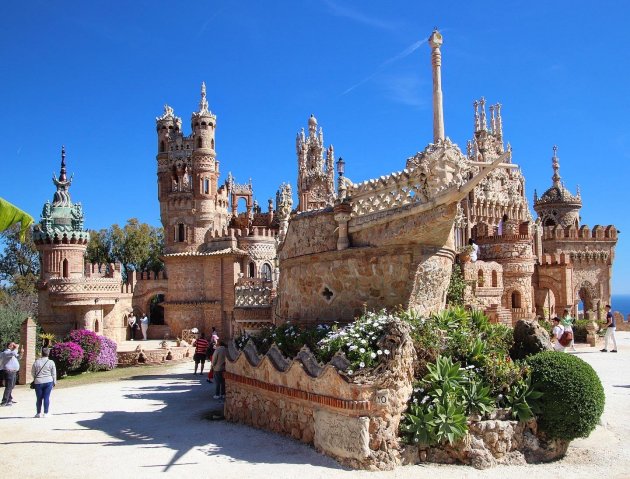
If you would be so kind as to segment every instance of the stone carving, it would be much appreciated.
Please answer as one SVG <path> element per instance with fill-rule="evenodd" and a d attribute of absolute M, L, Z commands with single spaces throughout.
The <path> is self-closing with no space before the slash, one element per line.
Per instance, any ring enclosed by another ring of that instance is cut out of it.
<path fill-rule="evenodd" d="M 323 410 L 317 410 L 314 412 L 315 424 L 314 446 L 327 454 L 343 458 L 356 459 L 360 460 L 365 458 L 370 454 L 369 443 L 369 418 L 365 417 L 349 417 Z"/>

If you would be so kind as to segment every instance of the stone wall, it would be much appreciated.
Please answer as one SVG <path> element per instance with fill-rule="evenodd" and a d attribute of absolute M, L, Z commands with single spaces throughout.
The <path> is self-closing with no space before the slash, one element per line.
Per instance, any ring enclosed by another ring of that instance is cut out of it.
<path fill-rule="evenodd" d="M 316 255 L 302 255 L 282 260 L 276 318 L 295 321 L 315 321 L 338 320 L 348 322 L 363 311 L 365 307 L 373 309 L 401 307 L 415 309 L 421 314 L 427 314 L 443 308 L 452 266 L 452 252 L 438 248 L 418 245 L 393 245 L 378 247 L 359 247 L 338 251 L 323 252 Z"/>
<path fill-rule="evenodd" d="M 548 462 L 563 457 L 567 450 L 569 442 L 561 440 L 548 440 L 538 433 L 536 421 L 520 422 L 513 420 L 504 411 L 496 410 L 488 420 L 469 420 L 469 433 L 465 438 L 451 446 L 447 444 L 439 446 L 406 446 L 402 454 L 404 464 L 417 464 L 426 462 L 450 464 L 467 464 L 479 469 L 484 469 L 499 465 L 522 465 L 528 463 Z"/>
<path fill-rule="evenodd" d="M 169 361 L 178 361 L 187 360 L 193 356 L 195 348 L 191 346 L 173 347 L 164 348 L 149 350 L 144 350 L 140 344 L 134 351 L 117 351 L 118 362 L 116 366 L 121 367 L 135 366 L 141 364 L 160 364 Z"/>
<path fill-rule="evenodd" d="M 379 347 L 388 348 L 392 351 L 392 360 L 380 365 L 371 377 L 355 377 L 352 381 L 338 372 L 338 368 L 345 369 L 348 363 L 343 356 L 337 356 L 328 364 L 322 367 L 307 349 L 303 349 L 295 360 L 286 360 L 274 344 L 265 356 L 259 356 L 251 341 L 242 352 L 236 350 L 234 343 L 230 344 L 226 373 L 226 394 L 225 413 L 226 419 L 283 434 L 312 445 L 324 453 L 351 467 L 373 469 L 391 469 L 400 462 L 397 434 L 400 420 L 412 390 L 412 363 L 414 350 L 405 325 L 397 324 L 382 338 Z"/>

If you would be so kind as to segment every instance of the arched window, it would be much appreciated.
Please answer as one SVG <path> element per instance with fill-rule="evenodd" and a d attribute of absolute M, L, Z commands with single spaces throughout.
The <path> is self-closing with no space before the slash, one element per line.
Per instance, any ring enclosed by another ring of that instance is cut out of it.
<path fill-rule="evenodd" d="M 517 309 L 521 308 L 521 296 L 520 292 L 516 291 L 513 291 L 511 297 L 511 305 L 512 309 Z"/>
<path fill-rule="evenodd" d="M 204 194 L 210 194 L 210 182 L 208 178 L 204 178 L 203 187 Z"/>
<path fill-rule="evenodd" d="M 484 277 L 483 270 L 479 269 L 478 272 L 478 280 L 477 284 L 479 287 L 483 287 L 484 285 Z"/>
<path fill-rule="evenodd" d="M 496 270 L 493 270 L 492 273 L 492 287 L 498 287 L 498 275 Z"/>
<path fill-rule="evenodd" d="M 197 146 L 198 148 L 202 148 L 203 146 L 203 139 L 200 137 L 198 137 L 197 142 Z"/>
<path fill-rule="evenodd" d="M 255 266 L 254 262 L 250 262 L 248 266 L 248 277 L 253 278 L 255 277 Z"/>
<path fill-rule="evenodd" d="M 165 142 L 163 141 L 161 141 L 160 144 L 159 152 L 164 152 L 165 150 Z"/>
<path fill-rule="evenodd" d="M 272 279 L 272 271 L 271 267 L 268 263 L 264 263 L 262 266 L 261 271 L 261 276 L 264 280 L 269 281 L 273 280 Z"/>
<path fill-rule="evenodd" d="M 95 320 L 94 327 L 94 332 L 97 333 L 99 332 L 99 321 L 97 320 Z"/>
<path fill-rule="evenodd" d="M 68 278 L 69 276 L 69 264 L 67 259 L 64 259 L 62 263 L 62 277 L 64 278 Z"/>
<path fill-rule="evenodd" d="M 178 236 L 177 241 L 180 242 L 184 242 L 185 240 L 185 225 L 181 223 L 178 226 Z"/>
<path fill-rule="evenodd" d="M 214 149 L 215 147 L 215 142 L 213 138 L 211 141 L 211 148 Z"/>

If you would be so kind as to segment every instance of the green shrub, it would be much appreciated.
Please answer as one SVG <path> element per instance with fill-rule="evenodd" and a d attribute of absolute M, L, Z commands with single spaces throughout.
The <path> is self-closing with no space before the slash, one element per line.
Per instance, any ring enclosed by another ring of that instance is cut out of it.
<path fill-rule="evenodd" d="M 587 320 L 576 320 L 574 326 L 573 324 L 574 340 L 577 342 L 586 342 L 587 336 L 587 324 L 590 322 Z"/>
<path fill-rule="evenodd" d="M 605 400 L 604 389 L 596 373 L 591 366 L 576 356 L 554 351 L 545 351 L 530 357 L 527 361 L 531 368 L 531 380 L 543 394 L 540 400 L 540 413 L 538 417 L 539 428 L 552 438 L 570 440 L 580 437 L 587 437 L 595 428 L 603 412 Z"/>

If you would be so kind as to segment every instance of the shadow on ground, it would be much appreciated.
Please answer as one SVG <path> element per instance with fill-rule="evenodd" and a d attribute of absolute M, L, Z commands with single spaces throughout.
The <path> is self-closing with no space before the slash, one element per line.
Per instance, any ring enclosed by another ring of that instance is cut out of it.
<path fill-rule="evenodd" d="M 308 464 L 337 469 L 343 469 L 337 462 L 294 440 L 245 426 L 224 421 L 211 421 L 204 419 L 211 410 L 222 409 L 222 403 L 211 398 L 215 388 L 206 382 L 205 377 L 174 373 L 170 375 L 140 375 L 120 381 L 124 397 L 129 400 L 139 399 L 164 405 L 161 409 L 147 412 L 127 411 L 106 411 L 101 417 L 77 422 L 79 426 L 102 431 L 112 438 L 121 440 L 103 443 L 105 447 L 127 446 L 131 445 L 148 448 L 163 447 L 173 450 L 172 458 L 165 464 L 157 464 L 143 467 L 160 467 L 166 472 L 173 466 L 181 464 L 179 460 L 191 450 L 197 450 L 209 456 L 224 456 L 230 462 L 245 462 L 249 464 Z M 141 380 L 143 385 L 130 384 L 126 387 L 125 382 Z"/>

